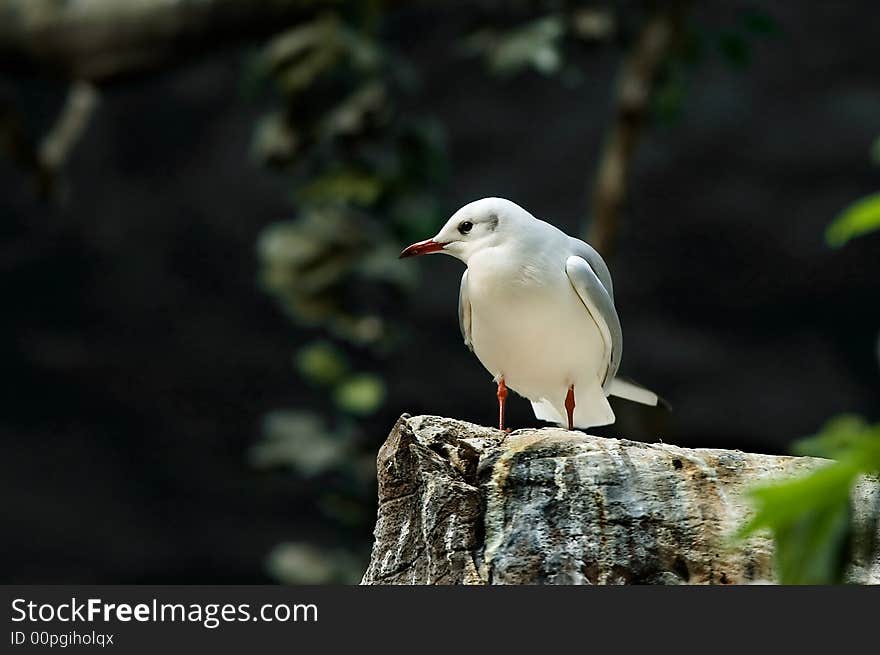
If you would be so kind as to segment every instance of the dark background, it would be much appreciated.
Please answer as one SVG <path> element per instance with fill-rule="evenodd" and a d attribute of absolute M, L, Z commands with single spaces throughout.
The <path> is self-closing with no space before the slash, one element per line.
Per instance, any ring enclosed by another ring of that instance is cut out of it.
<path fill-rule="evenodd" d="M 275 543 L 306 538 L 328 546 L 351 540 L 368 543 L 370 525 L 354 534 L 320 520 L 296 475 L 255 471 L 245 461 L 265 412 L 288 405 L 322 406 L 327 400 L 298 380 L 289 362 L 294 346 L 306 338 L 257 287 L 255 241 L 260 229 L 291 212 L 283 181 L 247 158 L 254 122 L 265 107 L 239 92 L 247 45 L 195 58 L 178 67 L 104 88 L 99 110 L 67 165 L 64 201 L 46 203 L 12 162 L 0 158 L 0 354 L 4 375 L 0 420 L 3 537 L 0 543 L 3 581 L 23 583 L 248 583 L 269 581 L 263 560 Z M 846 411 L 878 418 L 877 330 L 880 322 L 879 236 L 866 237 L 835 251 L 823 244 L 823 229 L 844 206 L 876 189 L 880 171 L 869 159 L 870 144 L 880 135 L 880 59 L 875 2 L 772 6 L 782 34 L 758 44 L 745 71 L 711 59 L 693 73 L 681 121 L 649 127 L 638 149 L 625 221 L 610 265 L 626 340 L 622 371 L 662 393 L 674 406 L 652 429 L 624 420 L 600 433 L 697 446 L 784 453 L 791 440 L 816 431 L 828 417 Z M 618 54 L 600 52 L 588 60 L 583 83 L 573 88 L 534 73 L 493 81 L 473 61 L 447 53 L 460 25 L 411 12 L 400 17 L 390 37 L 421 69 L 425 84 L 416 101 L 447 127 L 452 180 L 441 193 L 449 210 L 487 194 L 508 197 L 570 233 L 582 230 L 587 197 L 608 119 Z M 387 362 L 388 402 L 365 426 L 377 448 L 400 412 L 439 414 L 489 424 L 495 419 L 494 388 L 482 367 L 461 344 L 455 310 L 461 265 L 446 257 L 399 263 L 422 268 L 422 289 L 408 315 L 414 339 Z M 63 99 L 64 84 L 13 76 L 35 132 L 45 129 Z M 537 425 L 525 400 L 514 399 L 509 420 L 515 426 Z"/>

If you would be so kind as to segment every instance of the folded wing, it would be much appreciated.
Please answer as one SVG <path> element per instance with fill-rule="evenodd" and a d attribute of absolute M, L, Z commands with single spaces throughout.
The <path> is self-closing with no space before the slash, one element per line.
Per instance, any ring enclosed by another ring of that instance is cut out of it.
<path fill-rule="evenodd" d="M 622 351 L 622 333 L 619 319 L 613 301 L 611 293 L 588 262 L 582 256 L 572 255 L 566 261 L 565 268 L 570 282 L 573 288 L 599 329 L 605 346 L 606 369 L 602 379 L 602 386 L 606 394 L 610 393 L 612 383 L 619 367 Z"/>
<path fill-rule="evenodd" d="M 466 346 L 473 352 L 471 334 L 471 306 L 468 294 L 468 287 L 467 283 L 468 277 L 468 273 L 466 269 L 462 276 L 460 287 L 458 313 L 460 330 Z"/>
<path fill-rule="evenodd" d="M 654 406 L 665 403 L 657 394 L 634 382 L 617 376 L 622 353 L 622 334 L 619 319 L 614 305 L 609 272 L 600 255 L 586 244 L 578 241 L 581 253 L 585 257 L 577 256 L 568 257 L 566 268 L 570 282 L 599 328 L 606 345 L 606 352 L 610 353 L 608 367 L 602 385 L 606 395 L 612 395 L 645 405 Z"/>

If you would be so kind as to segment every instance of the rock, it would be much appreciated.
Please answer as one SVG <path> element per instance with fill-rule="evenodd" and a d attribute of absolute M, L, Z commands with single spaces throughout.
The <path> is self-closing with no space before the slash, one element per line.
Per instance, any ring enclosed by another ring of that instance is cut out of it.
<path fill-rule="evenodd" d="M 688 449 L 666 444 L 602 438 L 555 428 L 519 430 L 510 434 L 448 418 L 403 415 L 378 454 L 379 506 L 372 557 L 361 584 L 725 584 L 773 581 L 772 542 L 766 535 L 738 541 L 731 538 L 750 513 L 745 491 L 760 481 L 809 470 L 822 463 L 820 459 L 763 455 L 716 449 Z M 860 582 L 880 583 L 880 561 L 854 563 L 854 577 Z M 869 506 L 880 492 L 876 483 L 864 481 L 856 490 L 856 508 Z"/>

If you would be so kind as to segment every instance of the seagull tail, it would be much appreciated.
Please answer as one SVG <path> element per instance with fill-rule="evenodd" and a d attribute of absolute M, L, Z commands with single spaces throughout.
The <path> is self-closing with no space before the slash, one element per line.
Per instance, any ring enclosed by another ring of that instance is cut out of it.
<path fill-rule="evenodd" d="M 559 424 L 563 424 L 564 421 L 560 415 L 550 402 L 546 400 L 542 400 L 538 401 L 530 401 L 536 418 L 540 420 Z"/>
<path fill-rule="evenodd" d="M 585 400 L 577 402 L 574 413 L 574 427 L 582 429 L 612 424 L 616 421 L 615 416 L 606 398 L 599 389 L 596 393 L 585 395 Z M 543 399 L 539 401 L 531 401 L 535 417 L 541 420 L 557 424 L 563 427 L 567 427 L 568 423 L 564 408 L 556 408 L 549 400 Z"/>
<path fill-rule="evenodd" d="M 620 377 L 615 377 L 610 387 L 609 394 L 621 398 L 645 405 L 656 406 L 659 404 L 669 409 L 669 404 L 655 393 L 640 385 L 628 379 Z"/>

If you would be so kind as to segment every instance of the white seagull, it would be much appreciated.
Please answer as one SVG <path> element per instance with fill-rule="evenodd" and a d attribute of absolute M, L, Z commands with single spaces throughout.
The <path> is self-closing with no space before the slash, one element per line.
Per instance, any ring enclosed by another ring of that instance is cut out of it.
<path fill-rule="evenodd" d="M 402 251 L 401 258 L 432 253 L 446 253 L 463 261 L 468 266 L 461 279 L 459 302 L 459 323 L 464 340 L 498 384 L 499 428 L 504 431 L 504 411 L 508 388 L 529 399 L 537 419 L 564 425 L 570 429 L 606 425 L 616 421 L 606 396 L 613 395 L 647 405 L 658 405 L 657 394 L 616 376 L 622 353 L 622 331 L 614 303 L 611 276 L 603 259 L 591 246 L 538 219 L 513 202 L 500 198 L 486 198 L 469 203 L 456 212 L 433 238 L 413 244 Z"/>

